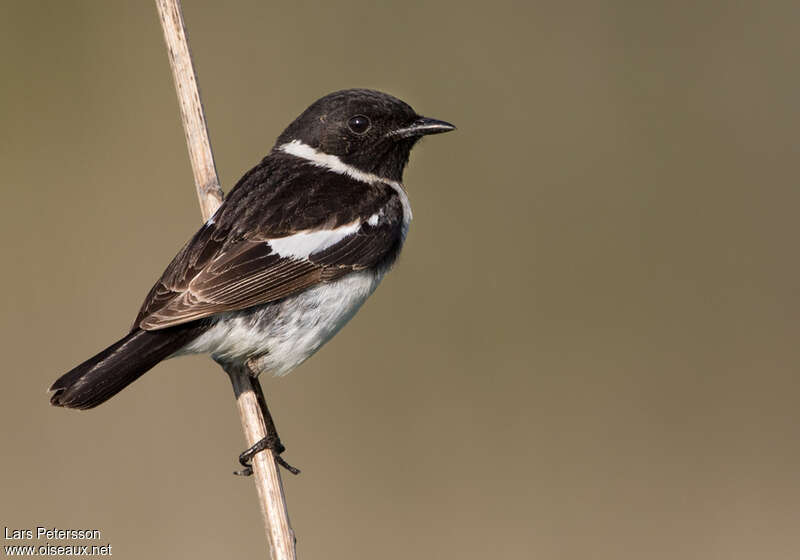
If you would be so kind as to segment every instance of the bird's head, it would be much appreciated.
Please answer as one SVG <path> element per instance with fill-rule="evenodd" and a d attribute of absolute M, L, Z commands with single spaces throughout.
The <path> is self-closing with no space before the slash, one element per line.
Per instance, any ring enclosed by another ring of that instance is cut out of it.
<path fill-rule="evenodd" d="M 390 95 L 378 91 L 361 89 L 350 89 L 329 94 L 316 101 L 289 125 L 278 139 L 276 147 L 292 142 L 301 142 L 319 152 L 337 157 L 343 162 L 364 172 L 400 182 L 412 147 L 424 135 L 441 133 L 456 129 L 453 125 L 446 122 L 420 116 L 406 103 Z"/>

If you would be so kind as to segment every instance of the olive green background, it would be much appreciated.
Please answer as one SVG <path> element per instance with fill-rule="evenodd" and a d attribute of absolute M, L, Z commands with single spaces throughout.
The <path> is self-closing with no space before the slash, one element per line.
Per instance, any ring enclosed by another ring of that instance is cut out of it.
<path fill-rule="evenodd" d="M 800 5 L 796 2 L 409 2 L 186 2 L 184 8 L 221 180 L 226 189 L 266 153 L 284 126 L 321 94 L 347 87 L 370 87 L 392 92 L 426 115 L 454 122 L 459 131 L 424 140 L 414 151 L 405 179 L 415 216 L 401 261 L 356 318 L 331 343 L 289 377 L 264 382 L 290 461 L 304 472 L 284 480 L 300 558 L 791 559 L 800 551 L 799 235 Z M 49 407 L 45 389 L 57 376 L 124 334 L 150 285 L 201 222 L 160 28 L 152 2 L 3 2 L 0 11 L 0 183 L 2 187 L 2 402 L 0 408 L 0 524 L 13 528 L 46 526 L 98 528 L 119 559 L 265 557 L 265 544 L 252 481 L 230 475 L 244 443 L 229 381 L 205 356 L 164 363 L 104 406 L 86 413 Z"/>

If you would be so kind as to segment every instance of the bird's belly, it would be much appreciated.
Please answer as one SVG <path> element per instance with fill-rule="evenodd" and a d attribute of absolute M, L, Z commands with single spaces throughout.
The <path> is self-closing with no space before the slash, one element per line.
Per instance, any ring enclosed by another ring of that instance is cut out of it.
<path fill-rule="evenodd" d="M 372 271 L 361 271 L 351 273 L 341 279 L 313 287 L 297 295 L 275 302 L 241 311 L 219 314 L 210 328 L 180 351 L 179 354 L 209 353 L 220 362 L 240 363 L 249 360 L 256 374 L 268 372 L 278 376 L 285 375 L 312 355 L 347 323 L 377 286 L 383 274 Z"/>

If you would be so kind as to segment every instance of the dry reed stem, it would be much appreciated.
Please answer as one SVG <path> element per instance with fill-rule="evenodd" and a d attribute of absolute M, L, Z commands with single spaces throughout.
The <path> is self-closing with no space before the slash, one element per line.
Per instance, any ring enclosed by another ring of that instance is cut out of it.
<path fill-rule="evenodd" d="M 222 203 L 223 194 L 217 175 L 187 38 L 179 0 L 156 0 L 159 15 L 167 47 L 198 196 L 204 221 L 210 218 Z M 289 523 L 288 514 L 279 470 L 271 451 L 267 450 L 256 455 L 253 459 L 253 472 L 270 547 L 271 560 L 295 560 L 296 554 L 294 534 Z M 248 448 L 266 436 L 264 421 L 248 372 L 243 368 L 228 371 L 234 390 Z"/>

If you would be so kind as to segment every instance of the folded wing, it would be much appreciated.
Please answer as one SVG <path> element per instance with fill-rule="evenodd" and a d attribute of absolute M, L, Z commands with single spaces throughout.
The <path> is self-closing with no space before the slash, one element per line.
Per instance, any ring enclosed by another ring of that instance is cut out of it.
<path fill-rule="evenodd" d="M 242 238 L 234 238 L 227 226 L 209 221 L 178 254 L 148 295 L 135 321 L 134 328 L 156 330 L 185 323 L 224 312 L 237 310 L 278 300 L 302 291 L 318 284 L 336 279 L 350 272 L 386 263 L 391 264 L 402 244 L 402 206 L 396 195 L 384 200 L 361 219 L 335 227 L 318 226 L 279 236 L 256 232 Z"/>

